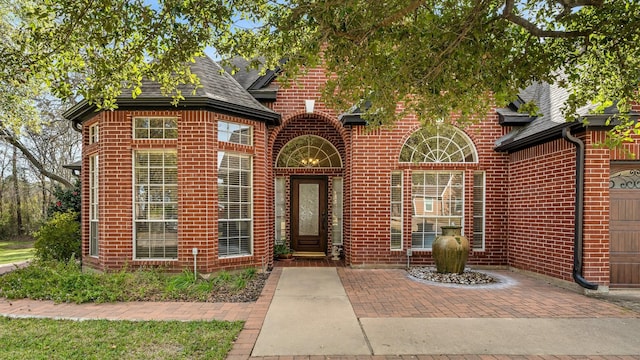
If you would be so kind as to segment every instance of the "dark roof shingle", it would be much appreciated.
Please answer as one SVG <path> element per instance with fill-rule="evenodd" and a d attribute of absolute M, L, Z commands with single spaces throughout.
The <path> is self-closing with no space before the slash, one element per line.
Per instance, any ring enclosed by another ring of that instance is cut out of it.
<path fill-rule="evenodd" d="M 187 108 L 191 107 L 206 108 L 242 117 L 265 121 L 274 124 L 279 124 L 280 120 L 279 114 L 264 106 L 258 101 L 226 71 L 209 57 L 203 56 L 195 59 L 195 63 L 191 64 L 191 72 L 197 75 L 200 80 L 201 86 L 197 88 L 189 83 L 177 86 L 184 98 L 177 104 L 178 108 Z M 122 93 L 117 99 L 118 108 L 163 108 L 171 107 L 172 97 L 163 95 L 159 83 L 144 79 L 142 86 L 142 93 L 133 99 L 131 95 L 131 89 L 123 89 Z M 97 108 L 85 101 L 83 101 L 63 114 L 66 118 L 75 122 L 81 122 Z"/>

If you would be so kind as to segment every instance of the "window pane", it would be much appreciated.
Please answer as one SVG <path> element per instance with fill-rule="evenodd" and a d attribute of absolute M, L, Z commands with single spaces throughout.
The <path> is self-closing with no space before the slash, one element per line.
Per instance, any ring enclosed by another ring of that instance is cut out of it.
<path fill-rule="evenodd" d="M 436 126 L 430 126 L 422 128 L 414 133 L 408 138 L 400 152 L 400 162 L 424 163 L 456 163 L 477 162 L 477 153 L 471 140 L 460 130 L 450 125 L 445 124 L 441 124 Z"/>
<path fill-rule="evenodd" d="M 430 249 L 435 236 L 441 232 L 441 227 L 448 225 L 457 225 L 461 226 L 464 212 L 464 199 L 463 172 L 459 171 L 450 172 L 446 171 L 433 172 L 417 171 L 412 173 L 412 247 L 419 249 Z"/>
<path fill-rule="evenodd" d="M 332 189 L 333 193 L 332 198 L 332 242 L 334 245 L 343 244 L 343 237 L 342 233 L 343 225 L 343 179 L 340 177 L 334 177 L 332 181 Z"/>
<path fill-rule="evenodd" d="M 336 148 L 327 140 L 317 136 L 309 135 L 305 135 L 293 139 L 286 144 L 280 152 L 276 161 L 276 166 L 294 168 L 302 167 L 309 168 L 315 167 L 316 168 L 342 168 L 341 158 Z"/>
<path fill-rule="evenodd" d="M 480 250 L 484 249 L 485 207 L 485 172 L 475 172 L 474 175 L 473 200 L 473 236 L 472 243 L 473 249 Z"/>
<path fill-rule="evenodd" d="M 247 155 L 224 152 L 218 152 L 218 217 L 219 221 L 218 232 L 219 243 L 218 251 L 220 257 L 250 255 L 252 251 L 252 190 L 250 185 L 251 169 L 251 157 Z"/>
<path fill-rule="evenodd" d="M 99 223 L 98 208 L 98 156 L 94 155 L 89 158 L 89 216 L 90 220 L 89 251 L 89 256 L 98 256 L 99 247 L 98 227 Z"/>
<path fill-rule="evenodd" d="M 165 151 L 138 151 L 135 155 L 136 166 L 134 175 L 136 192 L 134 196 L 135 202 L 134 208 L 135 228 L 135 239 L 136 259 L 177 259 L 177 214 L 178 210 L 177 195 L 177 177 L 176 150 L 167 150 Z M 155 122 L 161 126 L 164 122 L 159 120 Z"/>
<path fill-rule="evenodd" d="M 395 172 L 391 174 L 391 217 L 390 230 L 391 234 L 390 245 L 392 250 L 402 250 L 402 220 L 403 222 L 402 211 L 403 202 L 402 195 L 402 172 Z"/>
<path fill-rule="evenodd" d="M 276 244 L 280 244 L 285 241 L 286 231 L 285 206 L 285 183 L 286 181 L 284 177 L 277 177 L 275 180 L 275 238 Z"/>
<path fill-rule="evenodd" d="M 178 135 L 177 128 L 177 118 L 163 117 L 138 117 L 133 120 L 134 126 L 134 137 L 137 139 L 177 139 Z"/>
<path fill-rule="evenodd" d="M 219 121 L 218 124 L 218 141 L 227 142 L 244 145 L 252 146 L 252 127 L 248 125 Z"/>

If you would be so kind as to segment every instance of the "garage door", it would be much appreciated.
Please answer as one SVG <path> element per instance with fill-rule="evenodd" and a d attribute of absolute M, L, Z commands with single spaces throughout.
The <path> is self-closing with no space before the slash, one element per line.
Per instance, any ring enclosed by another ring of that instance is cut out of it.
<path fill-rule="evenodd" d="M 640 170 L 623 170 L 611 175 L 610 185 L 610 288 L 640 288 Z"/>

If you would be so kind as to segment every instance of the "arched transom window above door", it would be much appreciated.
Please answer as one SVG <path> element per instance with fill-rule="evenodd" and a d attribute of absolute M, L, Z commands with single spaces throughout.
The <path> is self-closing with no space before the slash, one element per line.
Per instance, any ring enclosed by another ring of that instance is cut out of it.
<path fill-rule="evenodd" d="M 276 167 L 281 168 L 342 168 L 342 163 L 341 158 L 337 150 L 330 142 L 323 138 L 312 135 L 303 135 L 290 140 L 281 150 L 276 161 Z"/>
<path fill-rule="evenodd" d="M 440 124 L 435 126 L 425 127 L 420 129 L 413 133 L 406 141 L 401 150 L 399 160 L 400 162 L 417 163 L 474 163 L 478 162 L 478 156 L 474 145 L 470 138 L 463 132 L 453 126 L 445 124 Z"/>

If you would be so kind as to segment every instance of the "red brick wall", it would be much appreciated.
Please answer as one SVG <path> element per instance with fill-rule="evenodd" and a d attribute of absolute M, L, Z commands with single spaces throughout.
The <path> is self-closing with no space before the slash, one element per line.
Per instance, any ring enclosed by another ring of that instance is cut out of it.
<path fill-rule="evenodd" d="M 575 146 L 564 140 L 560 139 L 511 154 L 510 159 L 508 189 L 508 219 L 508 249 L 509 265 L 518 268 L 566 280 L 572 282 L 574 224 L 575 174 Z"/>
<path fill-rule="evenodd" d="M 111 111 L 103 112 L 84 124 L 83 168 L 88 170 L 88 156 L 98 153 L 99 157 L 99 256 L 95 258 L 88 256 L 89 220 L 87 211 L 83 212 L 83 226 L 82 230 L 84 265 L 102 270 L 118 269 L 124 266 L 162 266 L 172 271 L 193 267 L 192 247 L 198 247 L 198 269 L 204 273 L 220 269 L 232 269 L 250 266 L 260 266 L 269 262 L 270 255 L 264 241 L 272 227 L 267 222 L 266 210 L 269 205 L 265 195 L 266 159 L 265 152 L 266 128 L 265 124 L 205 111 L 164 111 L 150 112 Z M 178 230 L 179 244 L 177 260 L 135 260 L 133 252 L 133 180 L 132 157 L 133 151 L 144 149 L 176 149 L 178 154 L 178 181 L 180 185 L 178 193 Z M 254 218 L 254 255 L 219 259 L 217 244 L 218 229 L 217 224 L 217 149 L 251 154 L 253 158 L 254 190 L 253 194 Z M 132 116 L 178 116 L 178 140 L 132 139 Z M 254 146 L 245 146 L 217 142 L 217 120 L 249 124 L 253 126 Z M 88 145 L 88 127 L 97 121 L 99 125 L 99 143 Z M 83 171 L 83 209 L 89 209 L 88 171 Z"/>
<path fill-rule="evenodd" d="M 290 201 L 289 175 L 322 175 L 328 177 L 328 219 L 331 219 L 333 213 L 332 204 L 332 179 L 337 176 L 342 177 L 344 198 L 343 211 L 344 215 L 343 224 L 343 241 L 347 262 L 350 255 L 348 251 L 350 238 L 349 221 L 348 213 L 351 205 L 349 201 L 350 185 L 350 158 L 349 149 L 350 137 L 349 133 L 338 120 L 338 113 L 329 107 L 321 101 L 321 88 L 326 82 L 327 78 L 323 69 L 312 69 L 289 86 L 283 86 L 276 81 L 271 85 L 279 87 L 276 103 L 268 104 L 270 108 L 282 115 L 282 125 L 269 129 L 268 151 L 269 160 L 268 179 L 272 185 L 276 176 L 282 176 L 287 178 L 286 189 L 286 202 Z M 324 138 L 333 144 L 339 152 L 343 165 L 342 170 L 332 169 L 310 169 L 306 168 L 292 169 L 275 169 L 275 165 L 279 152 L 286 143 L 296 137 L 302 135 L 314 135 Z M 308 114 L 305 110 L 305 100 L 315 100 L 314 113 Z M 332 243 L 331 224 L 329 224 L 327 247 L 326 252 L 330 253 Z M 272 210 L 274 198 L 273 186 L 269 186 L 267 193 L 270 200 Z M 271 225 L 275 223 L 275 209 L 269 213 Z M 268 238 L 272 247 L 274 241 L 273 226 Z M 290 215 L 288 208 L 285 217 L 287 221 L 287 233 L 290 229 L 289 219 Z"/>
<path fill-rule="evenodd" d="M 561 139 L 513 154 L 510 168 L 509 235 L 509 264 L 515 267 L 551 276 L 572 282 L 573 261 L 575 181 L 576 147 L 565 140 Z M 604 133 L 590 132 L 579 136 L 586 144 L 585 165 L 585 183 L 583 245 L 583 276 L 589 281 L 603 285 L 609 285 L 609 236 L 608 215 L 609 209 L 608 188 L 609 166 L 609 150 L 595 145 Z"/>
<path fill-rule="evenodd" d="M 411 248 L 411 175 L 412 171 L 427 170 L 464 170 L 465 197 L 464 234 L 472 239 L 473 234 L 473 175 L 475 171 L 484 171 L 486 175 L 486 186 L 485 250 L 471 251 L 468 263 L 472 265 L 506 265 L 506 194 L 505 189 L 507 156 L 493 151 L 493 144 L 496 138 L 502 135 L 502 128 L 498 125 L 496 117 L 490 116 L 482 122 L 463 129 L 473 142 L 478 152 L 479 162 L 474 164 L 446 164 L 442 163 L 406 164 L 399 164 L 399 154 L 405 140 L 421 126 L 415 119 L 407 118 L 397 123 L 392 130 L 367 131 L 362 127 L 353 127 L 351 152 L 352 158 L 352 237 L 353 255 L 352 264 L 362 266 L 377 264 L 398 265 L 406 264 L 406 249 Z M 390 251 L 390 189 L 391 171 L 403 171 L 403 190 L 404 198 L 403 221 L 403 250 Z M 414 250 L 411 259 L 412 264 L 432 264 L 431 252 Z"/>
<path fill-rule="evenodd" d="M 573 261 L 575 180 L 575 162 L 576 150 L 574 145 L 562 139 L 511 154 L 509 176 L 509 265 L 523 269 L 569 281 L 572 281 Z M 625 160 L 629 150 L 637 150 L 638 144 L 626 144 L 624 150 L 613 150 L 600 146 L 604 140 L 606 131 L 590 131 L 579 135 L 580 139 L 585 142 L 585 176 L 583 246 L 583 264 L 582 274 L 586 280 L 605 286 L 609 285 L 609 192 L 610 160 Z"/>
<path fill-rule="evenodd" d="M 411 217 L 411 170 L 465 170 L 465 223 L 466 235 L 472 236 L 472 191 L 474 171 L 486 171 L 486 199 L 485 250 L 471 252 L 469 263 L 479 265 L 505 265 L 507 261 L 506 244 L 506 167 L 508 156 L 493 152 L 494 141 L 506 131 L 498 125 L 497 116 L 489 116 L 484 122 L 469 127 L 466 132 L 477 148 L 480 160 L 478 164 L 458 165 L 427 164 L 417 165 L 400 165 L 398 160 L 400 150 L 405 141 L 420 125 L 414 118 L 401 120 L 393 130 L 366 131 L 362 126 L 344 128 L 337 120 L 337 112 L 327 107 L 320 99 L 320 86 L 326 82 L 326 77 L 321 69 L 313 69 L 289 87 L 281 87 L 276 102 L 269 106 L 283 115 L 283 124 L 270 130 L 269 145 L 274 165 L 278 153 L 286 142 L 299 135 L 314 134 L 331 141 L 341 154 L 346 169 L 340 174 L 317 169 L 275 170 L 271 171 L 272 176 L 286 176 L 296 174 L 307 174 L 339 175 L 344 177 L 344 231 L 345 256 L 347 263 L 355 266 L 378 265 L 406 265 L 406 249 L 410 247 Z M 405 200 L 404 218 L 405 222 L 403 251 L 390 251 L 390 183 L 391 171 L 404 170 Z M 430 252 L 414 252 L 412 259 L 413 263 L 432 264 Z M 304 114 L 304 99 L 316 99 L 314 115 Z"/>
<path fill-rule="evenodd" d="M 588 131 L 584 139 L 586 147 L 585 164 L 585 188 L 584 211 L 583 248 L 583 276 L 589 281 L 603 285 L 609 285 L 610 280 L 609 237 L 609 186 L 611 149 L 599 145 L 604 140 L 605 132 Z"/>

